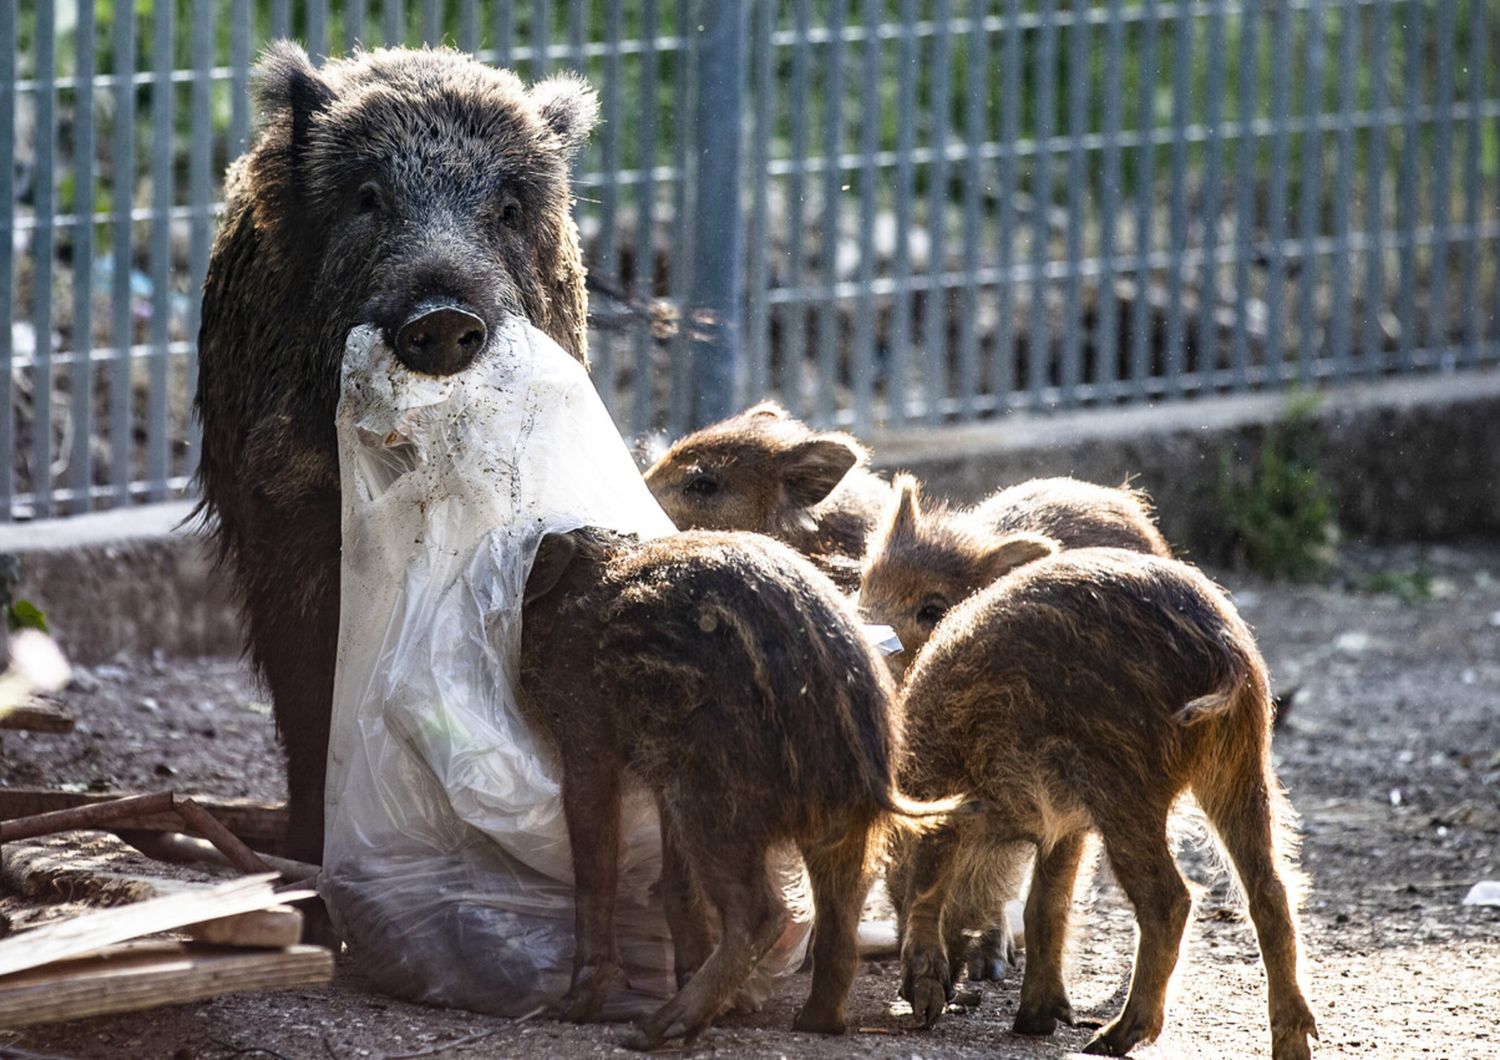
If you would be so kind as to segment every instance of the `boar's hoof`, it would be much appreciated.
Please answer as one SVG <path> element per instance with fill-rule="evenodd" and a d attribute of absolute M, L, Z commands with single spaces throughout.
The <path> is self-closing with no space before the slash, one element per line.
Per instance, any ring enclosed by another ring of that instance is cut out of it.
<path fill-rule="evenodd" d="M 793 1031 L 834 1035 L 844 1034 L 846 1030 L 846 1022 L 841 1012 L 829 1012 L 820 1006 L 816 1007 L 810 1000 L 799 1012 L 792 1025 Z"/>
<path fill-rule="evenodd" d="M 911 1004 L 914 1016 L 919 1025 L 926 1029 L 933 1027 L 939 1020 L 953 994 L 952 975 L 948 964 L 941 952 L 922 952 L 907 953 L 903 961 L 903 982 L 900 995 Z"/>
<path fill-rule="evenodd" d="M 1085 1054 L 1113 1056 L 1126 1056 L 1134 1046 L 1143 1041 L 1156 1035 L 1151 1029 L 1134 1022 L 1127 1023 L 1123 1015 L 1104 1027 L 1082 1050 Z"/>
<path fill-rule="evenodd" d="M 966 959 L 966 967 L 969 979 L 975 981 L 1003 981 L 1011 969 L 1018 964 L 1018 956 L 1013 937 L 1007 925 L 985 931 L 971 947 Z"/>
<path fill-rule="evenodd" d="M 558 1015 L 560 1019 L 572 1022 L 591 1022 L 597 1020 L 607 998 L 613 988 L 626 986 L 624 974 L 617 963 L 603 961 L 584 965 L 576 971 L 570 988 L 558 1004 Z"/>
<path fill-rule="evenodd" d="M 1298 1003 L 1295 1012 L 1288 1017 L 1272 1019 L 1272 1060 L 1310 1060 L 1311 1050 L 1308 1038 L 1317 1038 L 1315 1019 L 1305 1003 Z"/>
<path fill-rule="evenodd" d="M 1066 997 L 1038 1004 L 1021 1004 L 1013 1024 L 1013 1031 L 1018 1034 L 1037 1036 L 1048 1036 L 1053 1034 L 1059 1022 L 1072 1026 L 1078 1026 L 1071 1004 Z"/>

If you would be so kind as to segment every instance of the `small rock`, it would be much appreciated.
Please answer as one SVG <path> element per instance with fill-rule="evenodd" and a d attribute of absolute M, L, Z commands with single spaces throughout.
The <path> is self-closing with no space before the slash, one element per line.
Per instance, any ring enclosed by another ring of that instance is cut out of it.
<path fill-rule="evenodd" d="M 158 763 L 154 768 L 155 775 L 162 777 L 172 777 L 177 775 L 176 769 L 165 763 Z"/>
<path fill-rule="evenodd" d="M 1500 610 L 1498 610 L 1489 615 L 1488 623 L 1491 627 L 1500 628 Z"/>
<path fill-rule="evenodd" d="M 74 666 L 66 690 L 88 694 L 98 691 L 101 686 L 99 679 L 86 668 Z"/>
<path fill-rule="evenodd" d="M 1362 631 L 1346 631 L 1338 636 L 1334 643 L 1334 649 L 1345 654 L 1354 655 L 1362 654 L 1372 646 L 1373 640 L 1370 634 Z"/>
<path fill-rule="evenodd" d="M 94 668 L 94 676 L 103 681 L 117 681 L 126 679 L 129 675 L 129 671 L 123 666 L 111 664 L 105 664 Z"/>
<path fill-rule="evenodd" d="M 144 697 L 138 702 L 137 707 L 139 711 L 152 714 L 156 714 L 160 712 L 160 704 L 154 697 Z"/>

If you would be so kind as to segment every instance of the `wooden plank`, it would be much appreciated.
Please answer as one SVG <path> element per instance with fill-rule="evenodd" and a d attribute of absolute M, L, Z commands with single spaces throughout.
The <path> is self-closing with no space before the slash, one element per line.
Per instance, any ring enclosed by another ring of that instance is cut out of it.
<path fill-rule="evenodd" d="M 333 954 L 321 947 L 299 946 L 278 950 L 247 951 L 178 943 L 135 943 L 110 948 L 98 954 L 58 962 L 0 978 L 0 1028 L 48 1023 L 196 1001 L 231 993 L 272 990 L 327 983 L 333 974 Z"/>
<path fill-rule="evenodd" d="M 75 719 L 61 708 L 43 703 L 35 703 L 30 705 L 15 707 L 4 713 L 0 713 L 0 730 L 15 730 L 55 734 L 66 734 L 74 731 Z"/>
<path fill-rule="evenodd" d="M 278 894 L 273 888 L 275 873 L 234 879 L 220 884 L 179 892 L 44 925 L 0 941 L 0 976 L 98 950 L 108 945 L 217 918 L 250 912 L 316 895 L 312 890 Z"/>
<path fill-rule="evenodd" d="M 276 949 L 294 946 L 301 941 L 304 919 L 302 913 L 289 906 L 279 905 L 265 909 L 212 920 L 190 926 L 187 930 L 190 937 L 197 942 L 218 945 Z"/>
<path fill-rule="evenodd" d="M 195 800 L 236 835 L 254 848 L 273 853 L 281 852 L 287 820 L 285 804 L 270 804 L 248 800 L 211 800 L 194 796 Z M 0 788 L 0 821 L 91 804 L 114 801 L 132 794 L 128 792 L 102 793 L 67 792 L 33 788 Z M 184 826 L 175 812 L 168 811 L 120 822 L 110 827 L 129 827 L 143 830 L 181 832 Z"/>

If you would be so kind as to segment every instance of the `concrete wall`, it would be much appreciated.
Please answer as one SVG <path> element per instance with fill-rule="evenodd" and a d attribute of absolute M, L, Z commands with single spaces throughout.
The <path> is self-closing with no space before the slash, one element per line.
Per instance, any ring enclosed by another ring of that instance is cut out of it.
<path fill-rule="evenodd" d="M 928 431 L 887 432 L 872 439 L 878 467 L 914 471 L 932 492 L 964 503 L 1027 477 L 1068 474 L 1109 484 L 1132 478 L 1153 495 L 1168 540 L 1196 559 L 1220 560 L 1226 544 L 1216 498 L 1221 453 L 1237 461 L 1255 461 L 1267 427 L 1285 416 L 1286 395 L 1251 395 L 1152 408 L 1099 409 L 1045 417 L 1013 416 L 996 423 Z M 1402 540 L 1500 534 L 1500 372 L 1384 381 L 1327 392 L 1314 418 L 1321 438 L 1321 470 L 1333 491 L 1344 539 Z M 215 569 L 200 534 L 180 526 L 191 505 L 180 503 L 0 528 L 0 553 L 18 554 L 23 564 L 18 594 L 42 606 L 70 658 L 88 665 L 124 651 L 143 653 L 159 648 L 171 654 L 235 653 L 241 643 L 227 578 Z"/>

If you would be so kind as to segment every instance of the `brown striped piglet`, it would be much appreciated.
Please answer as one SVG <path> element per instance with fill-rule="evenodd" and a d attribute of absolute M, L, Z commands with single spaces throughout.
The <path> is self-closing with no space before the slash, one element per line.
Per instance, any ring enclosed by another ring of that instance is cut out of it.
<path fill-rule="evenodd" d="M 869 453 L 855 438 L 841 432 L 816 431 L 769 400 L 680 439 L 644 473 L 645 482 L 679 529 L 751 530 L 781 540 L 814 561 L 845 591 L 855 590 L 867 538 L 889 500 L 890 486 L 868 468 Z"/>
<path fill-rule="evenodd" d="M 691 532 L 645 541 L 593 528 L 544 536 L 526 585 L 521 638 L 521 702 L 527 715 L 558 749 L 577 892 L 577 944 L 572 985 L 559 1008 L 568 1020 L 593 1020 L 621 975 L 613 927 L 622 780 L 628 769 L 656 798 L 662 826 L 664 900 L 676 956 L 679 993 L 642 1023 L 631 1044 L 650 1049 L 678 1036 L 690 1042 L 720 1013 L 784 929 L 787 913 L 766 865 L 771 848 L 792 843 L 808 866 L 816 920 L 811 994 L 794 1022 L 795 1029 L 838 1034 L 845 1029 L 844 1002 L 857 968 L 856 932 L 872 861 L 885 849 L 886 831 L 953 808 L 907 801 L 893 783 L 900 728 L 889 674 L 867 641 L 852 607 L 825 576 L 786 546 L 757 534 Z"/>
<path fill-rule="evenodd" d="M 1139 938 L 1130 990 L 1122 1012 L 1087 1043 L 1086 1052 L 1121 1056 L 1162 1031 L 1166 995 L 1192 905 L 1173 855 L 1168 823 L 1180 798 L 1191 793 L 1229 856 L 1249 904 L 1267 975 L 1273 1058 L 1308 1058 L 1316 1023 L 1298 982 L 1294 814 L 1271 765 L 1272 708 L 1265 665 L 1249 630 L 1221 590 L 1189 564 L 1155 556 L 1103 548 L 1062 551 L 1018 567 L 950 611 L 916 661 L 903 688 L 908 750 L 899 776 L 903 789 L 920 798 L 963 797 L 982 805 L 983 813 L 955 817 L 925 836 L 895 844 L 904 890 L 892 897 L 904 913 L 903 990 L 919 1021 L 930 1027 L 953 994 L 954 964 L 945 946 L 943 924 L 966 846 L 1022 843 L 1035 847 L 1035 864 L 1024 915 L 1027 957 L 1014 1029 L 1043 1036 L 1076 1019 L 1063 980 L 1063 953 L 1077 872 L 1088 836 L 1098 834 L 1116 877 L 1135 909 Z"/>

